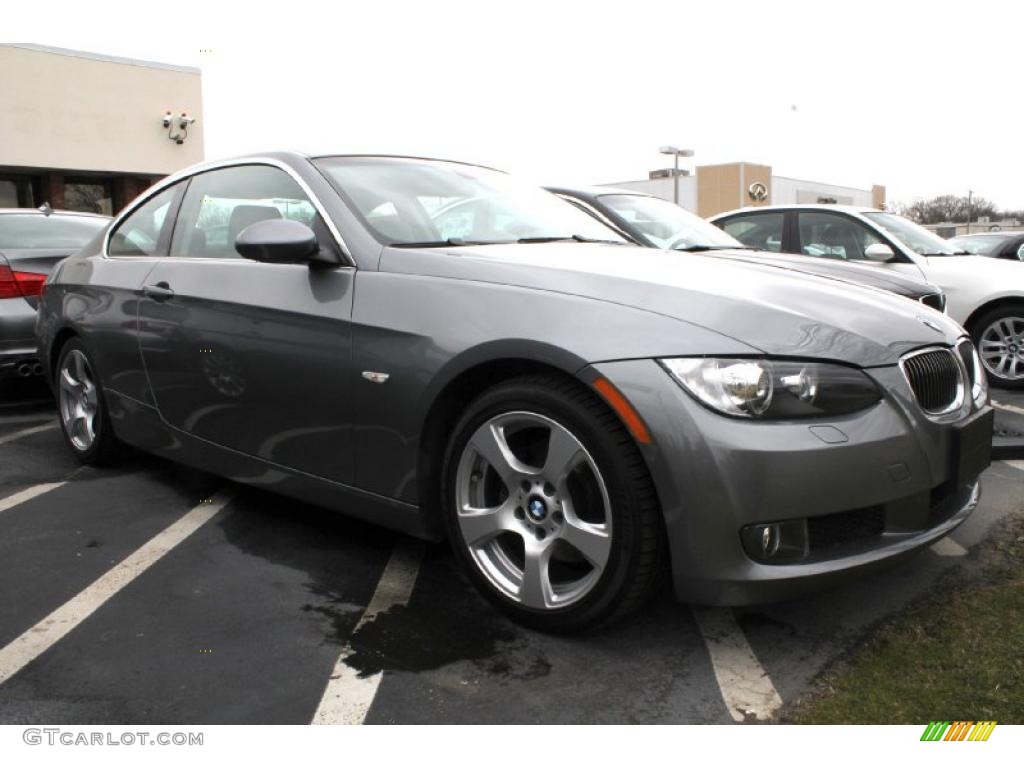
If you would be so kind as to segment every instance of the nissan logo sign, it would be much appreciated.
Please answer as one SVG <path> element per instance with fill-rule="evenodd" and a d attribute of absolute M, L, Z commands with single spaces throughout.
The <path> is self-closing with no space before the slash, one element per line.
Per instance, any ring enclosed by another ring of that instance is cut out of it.
<path fill-rule="evenodd" d="M 759 182 L 754 182 L 748 186 L 748 193 L 751 199 L 758 202 L 762 202 L 766 200 L 768 196 L 768 190 L 766 184 Z"/>

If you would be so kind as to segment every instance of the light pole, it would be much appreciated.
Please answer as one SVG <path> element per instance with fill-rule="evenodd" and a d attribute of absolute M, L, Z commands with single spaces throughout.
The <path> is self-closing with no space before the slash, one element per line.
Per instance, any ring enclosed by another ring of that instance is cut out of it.
<path fill-rule="evenodd" d="M 971 230 L 972 203 L 973 201 L 973 190 L 969 190 L 968 198 L 967 213 L 967 217 L 966 234 L 970 234 Z"/>
<path fill-rule="evenodd" d="M 690 149 L 680 149 L 673 146 L 662 146 L 659 151 L 661 154 L 674 156 L 674 169 L 673 173 L 674 187 L 674 191 L 673 202 L 678 205 L 679 201 L 679 187 L 678 183 L 679 173 L 679 157 L 693 157 L 694 151 Z"/>

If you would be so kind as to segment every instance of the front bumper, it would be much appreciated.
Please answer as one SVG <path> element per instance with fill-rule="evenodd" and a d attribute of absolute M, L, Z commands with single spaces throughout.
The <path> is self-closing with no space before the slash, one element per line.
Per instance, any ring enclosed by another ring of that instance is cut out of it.
<path fill-rule="evenodd" d="M 930 421 L 921 411 L 897 366 L 868 370 L 886 394 L 882 402 L 862 412 L 825 421 L 757 422 L 724 417 L 697 404 L 652 360 L 600 363 L 592 367 L 615 384 L 643 418 L 652 436 L 652 445 L 642 447 L 662 504 L 671 555 L 673 580 L 678 597 L 685 601 L 706 604 L 739 605 L 787 599 L 852 578 L 898 560 L 948 534 L 968 516 L 978 502 L 980 487 L 975 477 L 956 488 L 952 466 L 953 426 Z M 811 543 L 806 556 L 785 564 L 760 563 L 747 553 L 740 534 L 747 525 L 805 519 Z"/>

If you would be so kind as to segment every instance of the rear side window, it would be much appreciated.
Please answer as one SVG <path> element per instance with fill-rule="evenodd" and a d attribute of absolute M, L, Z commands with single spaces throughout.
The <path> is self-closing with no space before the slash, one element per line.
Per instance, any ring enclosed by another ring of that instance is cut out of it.
<path fill-rule="evenodd" d="M 174 257 L 209 258 L 242 258 L 233 247 L 238 234 L 250 225 L 266 219 L 291 219 L 317 229 L 317 214 L 313 205 L 296 181 L 280 168 L 262 165 L 245 165 L 210 171 L 193 176 L 183 200 L 172 239 L 170 255 Z"/>
<path fill-rule="evenodd" d="M 161 237 L 168 222 L 168 214 L 181 184 L 176 184 L 154 196 L 133 212 L 118 225 L 111 235 L 107 254 L 114 257 L 139 256 L 155 256 L 164 255 L 161 251 Z"/>
<path fill-rule="evenodd" d="M 737 216 L 729 219 L 721 225 L 724 230 L 745 245 L 762 251 L 781 252 L 782 248 L 784 225 L 784 212 L 771 212 Z"/>

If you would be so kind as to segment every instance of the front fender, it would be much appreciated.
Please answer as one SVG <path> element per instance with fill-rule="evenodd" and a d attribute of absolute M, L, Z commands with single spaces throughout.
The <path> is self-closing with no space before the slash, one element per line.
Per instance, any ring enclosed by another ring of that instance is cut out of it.
<path fill-rule="evenodd" d="M 353 315 L 353 367 L 359 377 L 353 384 L 356 483 L 362 489 L 412 503 L 419 503 L 417 477 L 421 433 L 432 405 L 450 383 L 474 368 L 495 361 L 520 361 L 537 363 L 572 375 L 595 361 L 695 354 L 751 354 L 752 348 L 684 321 L 631 307 L 564 293 L 475 281 L 398 273 L 360 271 L 357 277 Z M 386 373 L 386 383 L 374 383 L 360 376 L 364 372 Z"/>

